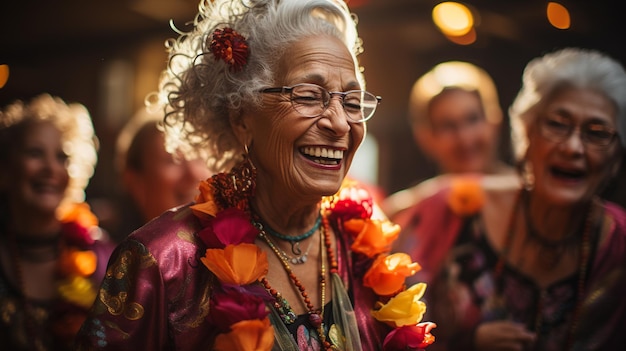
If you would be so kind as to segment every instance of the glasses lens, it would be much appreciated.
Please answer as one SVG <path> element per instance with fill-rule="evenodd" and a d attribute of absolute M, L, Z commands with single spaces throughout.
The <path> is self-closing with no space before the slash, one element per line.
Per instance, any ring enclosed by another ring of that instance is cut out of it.
<path fill-rule="evenodd" d="M 584 128 L 585 139 L 590 143 L 599 146 L 608 146 L 612 141 L 614 137 L 615 133 L 611 130 L 605 125 L 601 123 L 591 123 Z"/>
<path fill-rule="evenodd" d="M 372 117 L 378 105 L 378 99 L 372 94 L 366 91 L 350 91 L 345 94 L 343 101 L 343 107 L 349 119 L 355 122 L 362 122 L 367 120 Z"/>
<path fill-rule="evenodd" d="M 543 119 L 541 126 L 542 126 L 541 130 L 544 137 L 550 140 L 556 141 L 560 141 L 564 140 L 568 136 L 569 136 L 572 130 L 572 124 L 568 119 L 564 118 L 551 117 L 547 117 Z"/>
<path fill-rule="evenodd" d="M 316 85 L 308 84 L 301 84 L 293 87 L 291 94 L 291 99 L 294 109 L 306 117 L 314 117 L 323 113 L 325 109 L 326 103 L 329 99 L 328 92 Z"/>
<path fill-rule="evenodd" d="M 544 118 L 541 124 L 541 131 L 543 136 L 547 139 L 557 142 L 561 142 L 568 138 L 571 135 L 575 128 L 572 121 L 568 118 L 553 116 Z M 581 127 L 581 134 L 582 140 L 587 144 L 602 147 L 608 146 L 614 139 L 615 133 L 612 129 L 603 123 L 592 122 Z"/>

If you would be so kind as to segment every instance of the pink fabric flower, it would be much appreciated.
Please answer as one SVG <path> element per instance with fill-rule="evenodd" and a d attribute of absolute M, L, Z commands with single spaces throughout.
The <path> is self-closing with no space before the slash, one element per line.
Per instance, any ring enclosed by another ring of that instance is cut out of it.
<path fill-rule="evenodd" d="M 210 313 L 208 317 L 210 323 L 216 327 L 221 333 L 225 333 L 229 332 L 232 325 L 243 320 L 262 320 L 267 316 L 269 312 L 266 308 L 264 302 L 260 297 L 250 294 L 238 289 L 229 289 L 225 290 L 215 290 L 211 299 Z"/>
<path fill-rule="evenodd" d="M 383 343 L 383 351 L 402 351 L 407 350 L 414 351 L 423 350 L 434 342 L 435 337 L 430 333 L 432 329 L 436 327 L 436 324 L 431 322 L 424 322 L 416 325 L 397 328 L 391 331 L 386 337 Z"/>
<path fill-rule="evenodd" d="M 223 248 L 228 245 L 232 244 L 247 243 L 253 243 L 255 238 L 259 232 L 250 222 L 249 217 L 245 212 L 235 208 L 229 208 L 217 213 L 216 217 L 205 227 L 198 234 L 201 240 L 210 248 Z"/>

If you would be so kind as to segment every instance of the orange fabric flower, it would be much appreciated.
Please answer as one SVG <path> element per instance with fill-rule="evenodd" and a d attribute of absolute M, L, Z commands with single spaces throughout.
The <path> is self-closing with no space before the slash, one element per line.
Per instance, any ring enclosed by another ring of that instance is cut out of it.
<path fill-rule="evenodd" d="M 223 249 L 207 249 L 204 257 L 201 258 L 202 263 L 210 270 L 211 270 L 222 283 L 238 285 L 246 285 L 255 282 L 266 275 L 268 271 L 268 263 L 266 254 L 255 244 L 244 243 L 236 245 L 228 245 Z"/>
<path fill-rule="evenodd" d="M 219 334 L 216 339 L 214 346 L 214 350 L 219 351 L 268 351 L 272 349 L 274 342 L 274 330 L 270 323 L 269 318 L 262 320 L 243 320 L 232 325 L 230 333 Z"/>
<path fill-rule="evenodd" d="M 92 211 L 87 203 L 84 202 L 80 203 L 74 203 L 70 204 L 60 207 L 58 213 L 58 217 L 60 221 L 65 223 L 70 222 L 75 222 L 83 227 L 88 228 L 95 226 L 97 226 L 99 222 L 98 219 Z"/>
<path fill-rule="evenodd" d="M 400 226 L 387 220 L 359 219 L 352 219 L 344 222 L 344 228 L 356 238 L 351 247 L 353 251 L 364 254 L 370 258 L 380 253 L 388 252 L 394 240 L 398 237 L 400 230 Z"/>
<path fill-rule="evenodd" d="M 195 216 L 201 219 L 207 220 L 211 217 L 215 217 L 216 213 L 220 210 L 214 200 L 213 187 L 210 182 L 206 181 L 201 181 L 198 188 L 200 192 L 195 198 L 195 204 L 190 207 Z"/>
<path fill-rule="evenodd" d="M 95 272 L 97 264 L 97 255 L 92 251 L 81 251 L 74 247 L 70 247 L 63 251 L 59 259 L 58 267 L 60 275 L 67 276 L 76 275 L 82 277 L 86 277 L 91 275 Z"/>
<path fill-rule="evenodd" d="M 448 198 L 448 203 L 453 212 L 462 216 L 468 216 L 477 213 L 482 207 L 485 201 L 485 195 L 480 183 L 476 178 L 457 178 L 452 181 Z"/>
<path fill-rule="evenodd" d="M 417 262 L 412 262 L 411 258 L 408 254 L 402 253 L 396 253 L 386 256 L 379 256 L 373 263 L 371 267 L 364 276 L 363 281 L 364 286 L 372 288 L 378 295 L 385 296 L 390 296 L 404 288 L 405 278 L 413 275 L 422 268 Z"/>

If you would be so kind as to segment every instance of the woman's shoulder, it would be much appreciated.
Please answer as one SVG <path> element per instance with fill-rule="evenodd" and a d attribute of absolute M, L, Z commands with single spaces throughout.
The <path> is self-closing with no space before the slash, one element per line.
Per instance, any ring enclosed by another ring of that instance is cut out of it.
<path fill-rule="evenodd" d="M 513 173 L 488 175 L 486 174 L 469 173 L 465 174 L 447 174 L 438 176 L 425 181 L 411 188 L 393 194 L 384 202 L 383 210 L 388 210 L 391 218 L 400 218 L 411 212 L 424 212 L 431 213 L 436 210 L 453 212 L 463 216 L 477 212 L 487 206 L 499 206 L 504 202 L 509 202 L 519 192 L 521 182 L 518 175 Z"/>
<path fill-rule="evenodd" d="M 605 232 L 607 234 L 603 241 L 602 246 L 611 246 L 613 250 L 618 250 L 625 254 L 626 254 L 626 209 L 620 205 L 609 201 L 604 201 L 603 206 L 606 218 L 608 221 L 608 228 Z"/>
<path fill-rule="evenodd" d="M 200 224 L 192 212 L 188 205 L 183 206 L 171 209 L 147 223 L 130 234 L 123 242 L 136 242 L 145 247 L 150 254 L 158 260 L 159 257 L 176 253 L 183 255 L 194 255 L 198 247 L 198 243 L 195 238 L 195 233 L 200 230 Z"/>

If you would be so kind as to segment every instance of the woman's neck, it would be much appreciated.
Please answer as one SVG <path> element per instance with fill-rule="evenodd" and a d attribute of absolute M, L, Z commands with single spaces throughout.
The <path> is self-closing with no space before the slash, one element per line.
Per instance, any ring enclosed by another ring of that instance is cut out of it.
<path fill-rule="evenodd" d="M 539 235 L 545 239 L 557 242 L 576 234 L 584 225 L 587 215 L 587 210 L 590 204 L 579 204 L 572 206 L 556 206 L 544 201 L 531 192 L 526 194 L 527 197 L 524 211 L 527 211 L 527 225 L 536 231 L 535 235 Z"/>
<path fill-rule="evenodd" d="M 315 224 L 318 219 L 320 211 L 319 205 L 319 201 L 308 203 L 281 202 L 280 199 L 285 197 L 271 195 L 266 192 L 261 192 L 257 190 L 257 193 L 251 204 L 251 209 L 259 218 L 264 224 L 270 227 L 277 232 L 287 236 L 299 236 L 311 229 Z"/>

